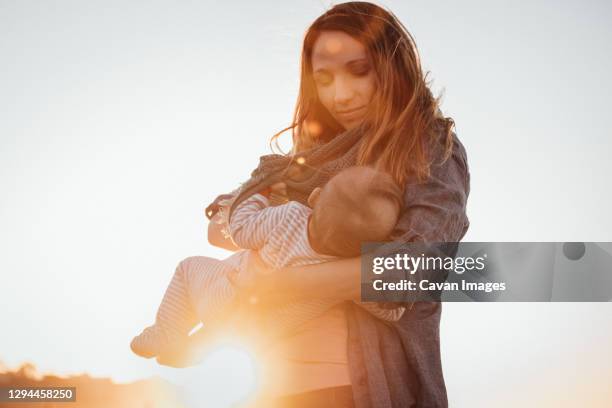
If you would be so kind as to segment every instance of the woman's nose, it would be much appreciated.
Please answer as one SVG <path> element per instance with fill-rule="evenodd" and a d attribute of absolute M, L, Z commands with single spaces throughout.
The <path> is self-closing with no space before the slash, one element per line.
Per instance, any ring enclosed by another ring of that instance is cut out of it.
<path fill-rule="evenodd" d="M 354 95 L 354 91 L 351 86 L 349 81 L 341 77 L 336 79 L 335 84 L 336 84 L 334 101 L 336 105 L 341 106 L 347 105 L 350 102 Z"/>

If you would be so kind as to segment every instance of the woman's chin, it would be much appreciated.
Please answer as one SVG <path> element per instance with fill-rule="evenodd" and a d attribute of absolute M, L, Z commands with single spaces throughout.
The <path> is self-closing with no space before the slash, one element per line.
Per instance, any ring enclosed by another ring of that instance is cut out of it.
<path fill-rule="evenodd" d="M 347 131 L 351 130 L 357 127 L 361 124 L 361 120 L 355 120 L 355 121 L 340 123 L 346 132 Z"/>

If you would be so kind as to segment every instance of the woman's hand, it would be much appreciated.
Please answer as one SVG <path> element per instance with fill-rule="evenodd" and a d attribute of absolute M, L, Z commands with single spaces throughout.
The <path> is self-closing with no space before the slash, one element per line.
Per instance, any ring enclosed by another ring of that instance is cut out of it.
<path fill-rule="evenodd" d="M 270 186 L 270 190 L 269 201 L 271 206 L 276 206 L 285 204 L 289 201 L 289 197 L 288 197 L 286 184 L 283 182 L 279 182 Z"/>
<path fill-rule="evenodd" d="M 207 235 L 208 240 L 209 244 L 214 246 L 232 251 L 236 251 L 240 249 L 234 243 L 230 238 L 226 237 L 222 231 L 222 225 L 218 221 L 221 214 L 216 214 L 209 222 L 208 226 Z"/>
<path fill-rule="evenodd" d="M 257 306 L 262 306 L 267 303 L 272 299 L 278 298 L 274 293 L 276 288 L 275 279 L 275 275 L 282 272 L 279 270 L 274 270 L 268 267 L 262 259 L 257 251 L 249 251 L 248 256 L 247 270 L 252 278 L 247 281 L 238 279 L 238 270 L 234 271 L 228 274 L 228 278 L 236 290 L 237 294 L 237 302 L 244 305 Z"/>

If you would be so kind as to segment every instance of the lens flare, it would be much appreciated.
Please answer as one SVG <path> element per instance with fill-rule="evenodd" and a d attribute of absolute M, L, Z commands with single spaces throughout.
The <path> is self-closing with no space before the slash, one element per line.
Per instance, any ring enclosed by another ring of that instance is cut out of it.
<path fill-rule="evenodd" d="M 327 52 L 331 54 L 336 54 L 340 52 L 342 48 L 342 42 L 337 39 L 333 38 L 330 38 L 324 45 Z"/>
<path fill-rule="evenodd" d="M 322 131 L 322 127 L 321 125 L 318 121 L 310 120 L 308 121 L 307 122 L 307 130 L 310 135 L 314 138 L 318 138 L 321 135 Z"/>
<path fill-rule="evenodd" d="M 180 382 L 184 402 L 188 408 L 213 407 L 231 407 L 252 397 L 258 391 L 260 379 L 260 367 L 252 351 L 244 344 L 228 340 L 211 351 L 205 359 L 196 367 L 183 368 Z"/>

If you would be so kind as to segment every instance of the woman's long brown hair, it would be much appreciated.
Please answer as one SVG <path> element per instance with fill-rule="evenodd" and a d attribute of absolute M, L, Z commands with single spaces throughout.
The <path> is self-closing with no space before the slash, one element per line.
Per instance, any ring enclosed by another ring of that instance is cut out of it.
<path fill-rule="evenodd" d="M 366 2 L 348 2 L 335 6 L 315 20 L 305 34 L 301 58 L 301 82 L 292 124 L 272 137 L 273 142 L 285 131 L 291 129 L 293 140 L 293 153 L 298 153 L 319 143 L 325 143 L 344 130 L 333 118 L 319 100 L 315 83 L 313 79 L 311 59 L 314 45 L 321 31 L 343 31 L 363 44 L 376 72 L 377 88 L 365 119 L 359 128 L 365 139 L 358 154 L 357 165 L 374 165 L 391 174 L 400 185 L 404 184 L 408 177 L 415 176 L 421 182 L 429 176 L 432 162 L 428 153 L 430 147 L 442 138 L 444 148 L 443 161 L 452 153 L 452 138 L 453 120 L 443 116 L 439 109 L 439 101 L 433 97 L 422 69 L 416 45 L 412 36 L 393 14 L 376 5 Z"/>

